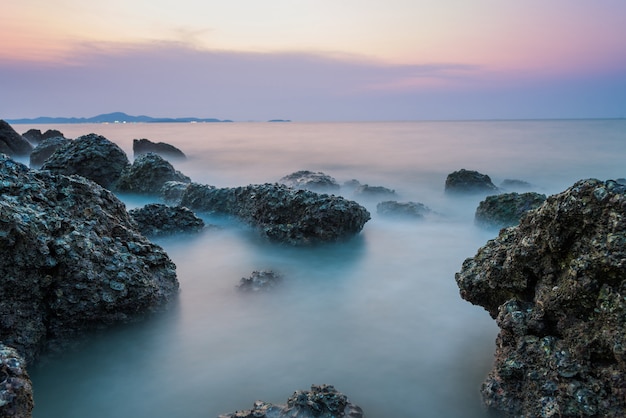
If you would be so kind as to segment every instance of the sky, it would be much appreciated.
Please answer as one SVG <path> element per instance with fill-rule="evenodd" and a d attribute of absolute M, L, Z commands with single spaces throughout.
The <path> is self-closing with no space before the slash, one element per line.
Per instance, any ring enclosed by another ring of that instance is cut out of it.
<path fill-rule="evenodd" d="M 603 118 L 626 117 L 626 0 L 535 0 L 513 1 L 491 0 L 231 0 L 218 2 L 211 0 L 21 0 L 4 3 L 0 19 L 0 119 L 46 116 L 87 117 L 116 111 L 159 117 L 210 117 L 243 121 L 277 119 L 312 121 L 571 118 Z"/>

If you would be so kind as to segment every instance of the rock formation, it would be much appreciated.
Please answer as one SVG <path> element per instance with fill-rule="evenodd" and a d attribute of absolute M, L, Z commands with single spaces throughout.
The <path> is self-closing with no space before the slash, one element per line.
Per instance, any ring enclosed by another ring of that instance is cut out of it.
<path fill-rule="evenodd" d="M 31 144 L 19 134 L 4 120 L 0 120 L 0 152 L 11 157 L 24 157 L 29 155 L 33 148 Z"/>
<path fill-rule="evenodd" d="M 141 155 L 149 153 L 155 153 L 167 159 L 186 159 L 186 155 L 181 150 L 174 146 L 166 143 L 160 142 L 156 143 L 144 138 L 145 139 L 133 139 L 133 149 L 134 159 Z"/>
<path fill-rule="evenodd" d="M 26 362 L 15 349 L 0 343 L 0 418 L 30 418 L 34 405 L 32 383 L 26 369 Z"/>
<path fill-rule="evenodd" d="M 389 217 L 409 218 L 418 219 L 423 219 L 428 214 L 432 212 L 428 207 L 421 203 L 409 201 L 409 202 L 388 201 L 384 201 L 377 204 L 377 213 L 382 216 Z"/>
<path fill-rule="evenodd" d="M 141 155 L 135 159 L 132 165 L 126 167 L 120 175 L 115 187 L 118 191 L 142 194 L 149 194 L 158 195 L 166 182 L 173 181 L 187 183 L 191 182 L 190 178 L 179 172 L 167 161 L 157 154 L 153 153 L 148 153 Z"/>
<path fill-rule="evenodd" d="M 445 184 L 445 191 L 453 193 L 477 193 L 494 192 L 498 190 L 496 186 L 492 182 L 489 176 L 472 170 L 461 169 L 452 173 L 447 176 Z"/>
<path fill-rule="evenodd" d="M 261 270 L 259 271 L 254 271 L 249 278 L 242 278 L 237 288 L 242 291 L 247 292 L 257 292 L 270 290 L 278 286 L 282 280 L 281 275 L 271 270 Z"/>
<path fill-rule="evenodd" d="M 480 202 L 475 214 L 475 220 L 476 224 L 487 227 L 494 227 L 501 228 L 518 224 L 521 216 L 527 212 L 540 206 L 546 199 L 545 195 L 532 192 L 521 193 L 512 192 L 489 196 L 484 200 Z"/>
<path fill-rule="evenodd" d="M 144 235 L 148 237 L 168 235 L 180 233 L 200 232 L 205 226 L 204 221 L 187 208 L 175 206 L 169 206 L 162 204 L 155 203 L 146 205 L 140 208 L 133 209 L 129 211 L 130 216 L 136 223 L 139 231 Z"/>
<path fill-rule="evenodd" d="M 314 172 L 306 170 L 298 171 L 283 177 L 278 182 L 294 188 L 311 190 L 318 192 L 329 192 L 337 191 L 341 188 L 334 178 L 321 172 Z"/>
<path fill-rule="evenodd" d="M 52 138 L 47 138 L 38 143 L 38 144 L 33 150 L 30 155 L 30 168 L 40 168 L 44 163 L 56 150 L 69 143 L 72 140 L 62 137 L 50 137 Z"/>
<path fill-rule="evenodd" d="M 354 193 L 355 196 L 367 198 L 392 198 L 397 196 L 395 190 L 391 189 L 381 186 L 372 186 L 365 184 L 360 184 L 355 188 Z"/>
<path fill-rule="evenodd" d="M 48 130 L 43 133 L 38 129 L 29 129 L 28 131 L 22 134 L 22 137 L 31 143 L 31 144 L 36 145 L 40 143 L 46 139 L 58 137 L 64 138 L 64 134 L 59 131 L 54 129 Z"/>

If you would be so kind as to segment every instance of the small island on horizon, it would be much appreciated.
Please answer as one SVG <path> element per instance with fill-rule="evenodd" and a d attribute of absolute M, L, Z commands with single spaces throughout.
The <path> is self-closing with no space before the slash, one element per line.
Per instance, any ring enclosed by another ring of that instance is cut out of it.
<path fill-rule="evenodd" d="M 226 122 L 234 122 L 231 120 L 222 120 L 214 118 L 199 118 L 193 117 L 171 118 L 158 118 L 142 115 L 138 116 L 134 116 L 121 112 L 111 112 L 113 113 L 102 114 L 87 118 L 65 117 L 45 117 L 14 119 L 5 119 L 9 124 L 69 124 L 92 123 L 203 123 Z"/>

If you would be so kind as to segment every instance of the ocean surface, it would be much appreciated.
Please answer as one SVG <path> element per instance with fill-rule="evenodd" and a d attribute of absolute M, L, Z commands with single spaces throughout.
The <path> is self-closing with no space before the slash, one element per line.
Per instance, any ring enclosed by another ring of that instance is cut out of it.
<path fill-rule="evenodd" d="M 421 202 L 437 213 L 423 221 L 390 220 L 376 214 L 376 200 L 359 200 L 345 187 L 339 193 L 366 206 L 373 216 L 360 235 L 347 242 L 311 248 L 293 248 L 264 242 L 248 228 L 230 219 L 204 216 L 206 222 L 219 226 L 198 234 L 155 239 L 176 263 L 181 289 L 179 299 L 168 311 L 140 323 L 118 327 L 94 336 L 87 342 L 30 368 L 36 397 L 35 418 L 183 417 L 188 418 L 213 418 L 222 413 L 251 408 L 256 399 L 282 404 L 297 389 L 308 389 L 313 384 L 330 383 L 364 409 L 367 418 L 487 418 L 478 389 L 491 367 L 498 328 L 485 310 L 462 300 L 453 277 L 464 261 L 498 233 L 474 225 L 474 211 L 484 196 L 459 197 L 444 194 L 445 176 L 462 168 L 488 174 L 497 186 L 506 178 L 531 182 L 532 190 L 550 195 L 564 190 L 581 178 L 626 178 L 626 120 L 556 120 L 550 121 L 409 122 L 397 123 L 251 123 L 46 125 L 16 125 L 17 130 L 56 128 L 72 139 L 93 132 L 104 136 L 121 146 L 132 160 L 132 140 L 142 138 L 169 143 L 186 152 L 188 159 L 173 165 L 196 182 L 223 187 L 273 182 L 297 170 L 323 171 L 341 184 L 354 178 L 364 184 L 395 189 L 399 201 Z M 273 269 L 284 276 L 282 286 L 271 293 L 243 294 L 235 289 L 241 278 L 263 269 Z M 134 196 L 122 196 L 129 209 L 148 203 L 150 199 Z"/>

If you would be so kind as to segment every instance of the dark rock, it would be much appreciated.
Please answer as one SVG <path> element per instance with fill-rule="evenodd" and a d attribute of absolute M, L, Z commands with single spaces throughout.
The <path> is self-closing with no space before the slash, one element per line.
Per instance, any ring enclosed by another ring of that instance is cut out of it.
<path fill-rule="evenodd" d="M 169 181 L 164 183 L 160 191 L 160 196 L 164 202 L 170 205 L 180 205 L 183 196 L 189 186 L 188 182 Z"/>
<path fill-rule="evenodd" d="M 69 143 L 72 140 L 62 137 L 51 137 L 43 140 L 35 147 L 30 155 L 30 168 L 40 168 L 43 164 L 56 150 Z"/>
<path fill-rule="evenodd" d="M 11 157 L 24 157 L 29 155 L 33 148 L 31 144 L 19 134 L 4 120 L 0 120 L 0 152 Z"/>
<path fill-rule="evenodd" d="M 617 178 L 619 179 L 614 180 L 618 183 L 622 185 L 626 185 L 626 178 Z"/>
<path fill-rule="evenodd" d="M 217 418 L 334 418 L 364 418 L 363 410 L 358 406 L 349 401 L 346 395 L 339 392 L 331 385 L 312 385 L 310 391 L 296 391 L 288 400 L 286 405 L 274 405 L 270 403 L 259 401 L 255 402 L 252 410 L 238 411 L 234 413 L 222 414 Z"/>
<path fill-rule="evenodd" d="M 28 131 L 22 134 L 22 137 L 28 141 L 32 144 L 36 145 L 42 142 L 43 140 L 51 138 L 60 137 L 64 138 L 64 134 L 57 130 L 52 129 L 47 131 L 43 133 L 38 129 L 29 129 Z"/>
<path fill-rule="evenodd" d="M 123 172 L 130 164 L 124 151 L 115 144 L 102 136 L 94 134 L 89 134 L 75 139 L 57 150 L 45 161 L 41 168 L 59 174 L 68 175 L 77 174 L 89 179 L 108 189 L 112 189 Z"/>
<path fill-rule="evenodd" d="M 502 229 L 499 236 L 482 247 L 473 258 L 467 259 L 455 277 L 462 297 L 470 302 L 484 307 L 496 321 L 500 329 L 496 344 L 495 365 L 482 387 L 483 399 L 489 407 L 502 411 L 509 417 L 626 417 L 626 187 L 615 181 L 581 180 L 562 193 L 548 197 L 544 204 L 521 219 L 519 226 Z"/>
<path fill-rule="evenodd" d="M 521 216 L 530 210 L 535 209 L 541 205 L 546 199 L 546 195 L 530 192 L 521 194 L 514 192 L 490 196 L 486 197 L 486 199 L 480 202 L 475 214 L 475 222 L 479 225 L 487 227 L 494 227 L 501 228 L 518 224 Z"/>
<path fill-rule="evenodd" d="M 372 198 L 391 198 L 397 196 L 396 191 L 382 186 L 370 186 L 366 184 L 362 184 L 358 185 L 354 191 L 355 196 L 361 197 Z"/>
<path fill-rule="evenodd" d="M 116 189 L 123 192 L 128 192 L 142 194 L 159 194 L 164 184 L 169 181 L 173 181 L 187 183 L 191 182 L 190 178 L 179 172 L 167 161 L 160 156 L 154 153 L 143 154 L 134 160 L 133 164 L 127 167 L 122 173 L 116 185 Z"/>
<path fill-rule="evenodd" d="M 428 207 L 421 203 L 413 202 L 384 201 L 377 204 L 377 213 L 382 216 L 391 217 L 399 217 L 406 218 L 423 219 L 428 214 L 432 212 Z"/>
<path fill-rule="evenodd" d="M 204 221 L 187 208 L 175 206 L 169 206 L 162 204 L 155 203 L 146 205 L 140 208 L 130 210 L 129 214 L 136 223 L 140 232 L 147 237 L 156 236 L 169 235 L 179 233 L 199 232 L 204 229 L 205 225 Z"/>
<path fill-rule="evenodd" d="M 150 312 L 162 309 L 177 293 L 178 285 L 174 265 L 163 250 L 138 232 L 125 207 L 111 192 L 80 176 L 64 176 L 45 171 L 32 170 L 5 157 L 0 157 L 0 278 L 0 337 L 4 343 L 18 349 L 28 362 L 35 358 L 45 349 L 62 349 L 65 344 L 81 335 L 83 331 L 135 320 Z"/>
<path fill-rule="evenodd" d="M 445 184 L 445 192 L 462 193 L 474 193 L 493 192 L 499 190 L 492 182 L 489 176 L 472 170 L 461 169 L 452 173 L 447 176 Z"/>
<path fill-rule="evenodd" d="M 294 188 L 304 189 L 321 192 L 328 192 L 337 191 L 341 188 L 334 178 L 321 172 L 314 172 L 306 170 L 302 170 L 291 174 L 281 178 L 278 182 Z"/>
<path fill-rule="evenodd" d="M 332 242 L 355 235 L 360 232 L 364 225 L 370 218 L 369 212 L 357 203 L 340 197 L 321 194 L 306 190 L 298 190 L 277 184 L 249 185 L 244 187 L 228 188 L 221 188 L 191 183 L 182 194 L 180 205 L 196 211 L 225 214 L 235 216 L 258 229 L 262 235 L 273 241 L 287 243 L 293 245 L 306 245 L 324 242 Z"/>
<path fill-rule="evenodd" d="M 242 291 L 249 292 L 255 292 L 271 290 L 279 285 L 283 278 L 276 272 L 269 270 L 262 270 L 260 271 L 254 271 L 249 278 L 242 278 L 237 288 Z"/>
<path fill-rule="evenodd" d="M 525 191 L 529 190 L 533 188 L 532 184 L 522 180 L 512 179 L 504 179 L 501 184 L 501 188 L 505 190 L 518 191 Z"/>
<path fill-rule="evenodd" d="M 26 362 L 18 352 L 13 348 L 6 346 L 0 342 L 0 418 L 28 418 L 32 416 L 32 412 L 34 405 L 32 383 L 26 369 Z"/>
<path fill-rule="evenodd" d="M 186 159 L 186 155 L 179 149 L 172 145 L 161 142 L 156 143 L 144 138 L 145 139 L 133 139 L 133 149 L 134 159 L 141 155 L 149 153 L 155 153 L 165 158 L 174 159 Z"/>

